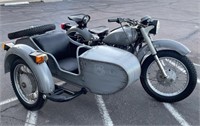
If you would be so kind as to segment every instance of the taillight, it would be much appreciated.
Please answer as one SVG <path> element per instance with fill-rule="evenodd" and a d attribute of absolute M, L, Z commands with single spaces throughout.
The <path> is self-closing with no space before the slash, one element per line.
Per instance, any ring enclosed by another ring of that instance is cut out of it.
<path fill-rule="evenodd" d="M 71 23 L 63 23 L 59 26 L 61 26 L 61 29 L 66 30 L 67 30 L 72 27 L 70 24 Z"/>
<path fill-rule="evenodd" d="M 61 29 L 65 30 L 66 26 L 65 28 L 65 23 L 62 23 L 61 25 Z"/>

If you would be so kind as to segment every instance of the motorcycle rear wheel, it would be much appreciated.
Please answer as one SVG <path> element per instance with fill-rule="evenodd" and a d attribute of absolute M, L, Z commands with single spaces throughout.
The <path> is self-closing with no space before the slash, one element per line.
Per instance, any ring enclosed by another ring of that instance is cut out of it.
<path fill-rule="evenodd" d="M 195 68 L 193 64 L 186 56 L 182 56 L 182 55 L 174 51 L 170 50 L 161 50 L 163 51 L 158 51 L 157 54 L 169 78 L 168 79 L 164 78 L 162 73 L 159 68 L 154 58 L 155 57 L 151 55 L 146 58 L 143 63 L 141 67 L 142 67 L 142 71 L 140 79 L 141 82 L 143 87 L 148 94 L 157 100 L 161 102 L 169 102 L 169 103 L 173 102 L 177 102 L 184 99 L 190 95 L 193 91 L 196 85 L 197 81 L 197 74 Z"/>
<path fill-rule="evenodd" d="M 17 97 L 20 102 L 26 109 L 31 110 L 38 110 L 44 106 L 45 100 L 43 99 L 43 95 L 38 89 L 38 83 L 36 78 L 34 74 L 27 64 L 21 59 L 17 59 L 12 63 L 11 68 L 10 76 L 11 78 L 12 86 Z"/>

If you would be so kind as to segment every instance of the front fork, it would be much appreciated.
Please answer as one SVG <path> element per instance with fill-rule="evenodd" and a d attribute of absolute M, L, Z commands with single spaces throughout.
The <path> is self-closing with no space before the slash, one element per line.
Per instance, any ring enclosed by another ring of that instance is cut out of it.
<path fill-rule="evenodd" d="M 157 63 L 157 64 L 165 78 L 167 78 L 167 73 L 166 73 L 164 68 L 162 64 L 157 55 L 157 52 L 152 43 L 152 42 L 147 33 L 153 28 L 151 27 L 147 27 L 146 29 L 142 27 L 141 29 L 140 27 L 140 30 L 144 38 L 144 39 L 149 47 L 151 53 L 154 57 Z"/>

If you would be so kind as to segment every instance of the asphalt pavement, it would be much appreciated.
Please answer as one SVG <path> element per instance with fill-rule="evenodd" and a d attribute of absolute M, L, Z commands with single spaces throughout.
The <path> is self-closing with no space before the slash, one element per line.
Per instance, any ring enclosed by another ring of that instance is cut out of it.
<path fill-rule="evenodd" d="M 0 51 L 0 104 L 1 112 L 0 125 L 27 125 L 25 126 L 36 125 L 40 126 L 47 125 L 105 125 L 107 126 L 116 125 L 179 125 L 183 126 L 190 125 L 196 126 L 200 125 L 200 83 L 199 81 L 193 93 L 187 98 L 177 103 L 169 104 L 159 102 L 150 97 L 144 90 L 139 81 L 120 92 L 112 95 L 100 96 L 89 93 L 69 102 L 63 103 L 58 103 L 47 101 L 45 105 L 41 110 L 34 112 L 27 111 L 15 98 L 16 97 L 12 88 L 9 74 L 4 74 L 3 64 L 5 53 L 1 48 Z M 152 38 L 156 39 L 165 38 L 179 41 L 191 50 L 189 57 L 195 65 L 198 73 L 198 78 L 200 78 L 200 41 L 200 0 L 169 0 L 165 1 L 153 0 L 100 0 L 65 0 L 61 2 L 49 3 L 44 3 L 38 2 L 27 5 L 7 6 L 0 6 L 0 43 L 8 41 L 7 34 L 11 32 L 27 28 L 31 26 L 41 25 L 51 23 L 56 24 L 57 30 L 61 30 L 59 26 L 64 22 L 71 22 L 66 18 L 70 15 L 80 13 L 90 14 L 91 20 L 88 25 L 89 29 L 96 26 L 105 25 L 111 29 L 120 26 L 115 23 L 108 23 L 107 18 L 126 17 L 138 20 L 145 15 L 149 15 L 154 18 L 160 20 L 161 26 L 158 34 Z"/>

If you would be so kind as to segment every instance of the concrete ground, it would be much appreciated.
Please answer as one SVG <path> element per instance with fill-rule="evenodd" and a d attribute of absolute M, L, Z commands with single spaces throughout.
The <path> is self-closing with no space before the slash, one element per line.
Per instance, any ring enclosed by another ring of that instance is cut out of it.
<path fill-rule="evenodd" d="M 40 126 L 47 125 L 119 125 L 193 125 L 195 126 L 200 125 L 200 84 L 199 81 L 193 93 L 186 99 L 177 103 L 169 104 L 158 102 L 149 96 L 143 89 L 139 81 L 122 91 L 116 94 L 107 96 L 99 96 L 89 93 L 69 102 L 63 103 L 56 103 L 48 101 L 42 109 L 36 112 L 31 113 L 22 107 L 18 100 L 11 98 L 15 98 L 14 92 L 11 86 L 9 74 L 3 74 L 3 63 L 5 52 L 0 48 L 0 91 L 1 125 L 32 125 L 32 124 Z M 188 55 L 189 57 L 195 65 L 198 73 L 198 78 L 200 78 L 199 74 L 200 70 L 200 44 L 199 39 L 200 41 L 200 0 L 170 0 L 166 1 L 152 0 L 127 0 L 123 1 L 119 0 L 65 0 L 61 2 L 51 3 L 32 3 L 28 5 L 6 6 L 0 6 L 0 43 L 8 41 L 7 34 L 14 31 L 27 28 L 31 26 L 52 23 L 56 24 L 57 30 L 61 30 L 59 25 L 64 22 L 70 22 L 66 17 L 73 14 L 82 13 L 88 14 L 91 16 L 91 20 L 88 25 L 90 28 L 101 25 L 106 25 L 111 29 L 118 26 L 118 24 L 106 22 L 108 18 L 125 17 L 139 19 L 145 15 L 149 15 L 156 19 L 160 19 L 161 26 L 158 35 L 154 36 L 153 39 L 165 38 L 177 40 L 188 47 L 192 52 Z"/>

